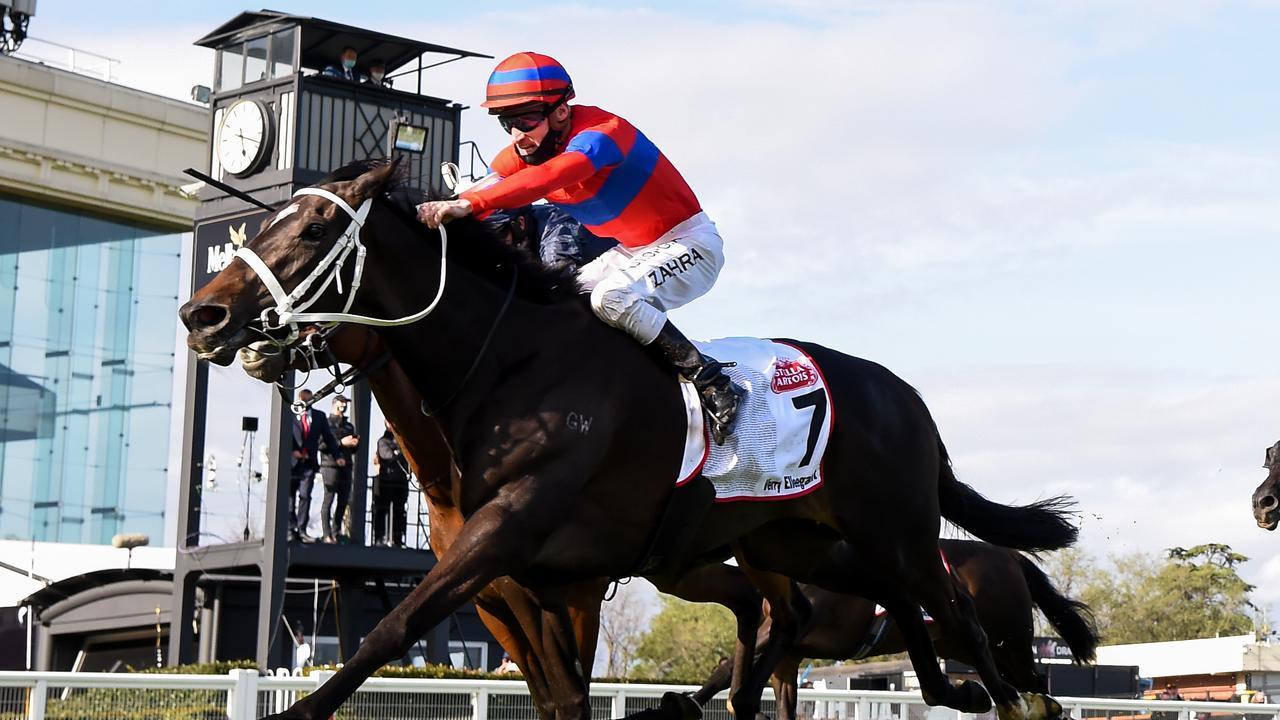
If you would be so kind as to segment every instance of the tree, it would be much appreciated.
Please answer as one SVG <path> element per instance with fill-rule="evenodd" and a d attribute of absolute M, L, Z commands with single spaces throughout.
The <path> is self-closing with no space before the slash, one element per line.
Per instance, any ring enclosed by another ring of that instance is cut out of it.
<path fill-rule="evenodd" d="M 1253 606 L 1248 596 L 1254 588 L 1238 576 L 1237 567 L 1248 559 L 1224 544 L 1210 543 L 1189 548 L 1171 547 L 1162 560 L 1142 553 L 1111 557 L 1113 570 L 1109 572 L 1098 570 L 1082 572 L 1075 579 L 1086 578 L 1069 592 L 1090 605 L 1095 614 L 1103 642 L 1109 644 L 1152 642 L 1244 634 L 1253 629 Z M 1076 558 L 1077 569 L 1090 566 Z M 1065 591 L 1066 582 L 1058 581 Z"/>
<path fill-rule="evenodd" d="M 639 677 L 700 682 L 715 668 L 721 658 L 731 657 L 735 647 L 736 637 L 734 616 L 724 607 L 712 604 L 694 604 L 668 596 L 661 596 L 661 609 L 642 638 L 636 653 L 638 663 L 635 673 Z"/>
<path fill-rule="evenodd" d="M 1053 581 L 1057 589 L 1066 597 L 1080 599 L 1085 602 L 1092 604 L 1085 596 L 1090 593 L 1091 588 L 1104 580 L 1104 573 L 1098 567 L 1093 557 L 1078 546 L 1061 549 L 1045 557 L 1042 563 L 1044 571 Z M 1035 634 L 1039 636 L 1055 636 L 1056 632 L 1038 608 L 1034 614 Z"/>
<path fill-rule="evenodd" d="M 635 663 L 637 651 L 648 615 L 645 605 L 642 589 L 637 584 L 629 583 L 619 586 L 613 598 L 602 605 L 600 621 L 600 636 L 604 647 L 606 664 L 604 673 L 607 678 L 627 678 Z"/>

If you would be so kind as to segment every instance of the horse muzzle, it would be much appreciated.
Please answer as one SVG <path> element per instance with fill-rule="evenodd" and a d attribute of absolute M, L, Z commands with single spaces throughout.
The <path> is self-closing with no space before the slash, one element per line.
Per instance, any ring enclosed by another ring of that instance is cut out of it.
<path fill-rule="evenodd" d="M 1261 489 L 1253 497 L 1252 507 L 1255 520 L 1259 527 L 1269 531 L 1274 531 L 1280 523 L 1280 503 L 1274 495 Z"/>
<path fill-rule="evenodd" d="M 1254 513 L 1256 522 L 1259 527 L 1268 531 L 1275 531 L 1280 524 L 1280 512 L 1274 510 L 1270 511 L 1262 511 L 1255 509 Z"/>
<path fill-rule="evenodd" d="M 187 346 L 202 360 L 223 366 L 229 365 L 234 358 L 237 350 L 249 344 L 253 335 L 242 325 L 235 327 L 230 308 L 219 303 L 201 302 L 193 299 L 180 308 L 179 316 L 188 330 Z"/>
<path fill-rule="evenodd" d="M 283 350 L 273 343 L 264 341 L 258 341 L 240 349 L 238 355 L 242 368 L 249 376 L 266 383 L 273 383 L 279 380 L 287 369 L 288 359 L 287 351 Z"/>

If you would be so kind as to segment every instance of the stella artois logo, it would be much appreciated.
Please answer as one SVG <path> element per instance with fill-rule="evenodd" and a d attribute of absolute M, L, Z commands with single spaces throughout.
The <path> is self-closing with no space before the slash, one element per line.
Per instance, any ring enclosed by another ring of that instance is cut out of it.
<path fill-rule="evenodd" d="M 799 360 L 791 360 L 781 359 L 775 364 L 771 387 L 774 393 L 780 394 L 815 385 L 817 381 L 817 373 L 811 366 Z"/>

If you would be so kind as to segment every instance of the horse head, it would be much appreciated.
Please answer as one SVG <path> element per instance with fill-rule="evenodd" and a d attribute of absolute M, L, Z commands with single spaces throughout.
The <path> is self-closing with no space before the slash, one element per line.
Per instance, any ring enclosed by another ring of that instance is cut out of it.
<path fill-rule="evenodd" d="M 1252 498 L 1253 514 L 1258 525 L 1266 530 L 1274 531 L 1280 523 L 1280 441 L 1266 450 L 1264 466 L 1269 472 L 1267 477 L 1254 492 Z"/>
<path fill-rule="evenodd" d="M 282 352 L 300 340 L 299 324 L 321 319 L 321 307 L 348 312 L 353 306 L 364 260 L 364 247 L 360 238 L 373 199 L 393 182 L 398 162 L 377 163 L 354 178 L 300 190 L 291 203 L 266 221 L 262 230 L 238 252 L 232 262 L 178 311 L 189 332 L 187 343 L 200 359 L 227 366 L 240 349 L 253 345 L 257 355 L 266 356 L 268 347 Z M 262 368 L 263 374 L 282 371 L 275 359 Z"/>

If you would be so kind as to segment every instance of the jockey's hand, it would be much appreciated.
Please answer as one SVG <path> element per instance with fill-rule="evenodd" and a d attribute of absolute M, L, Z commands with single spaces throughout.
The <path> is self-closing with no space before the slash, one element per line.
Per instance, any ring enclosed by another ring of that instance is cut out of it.
<path fill-rule="evenodd" d="M 471 202 L 464 199 L 443 201 L 432 201 L 423 203 L 417 206 L 417 219 L 433 229 L 448 221 L 464 217 L 470 214 L 472 210 Z"/>

